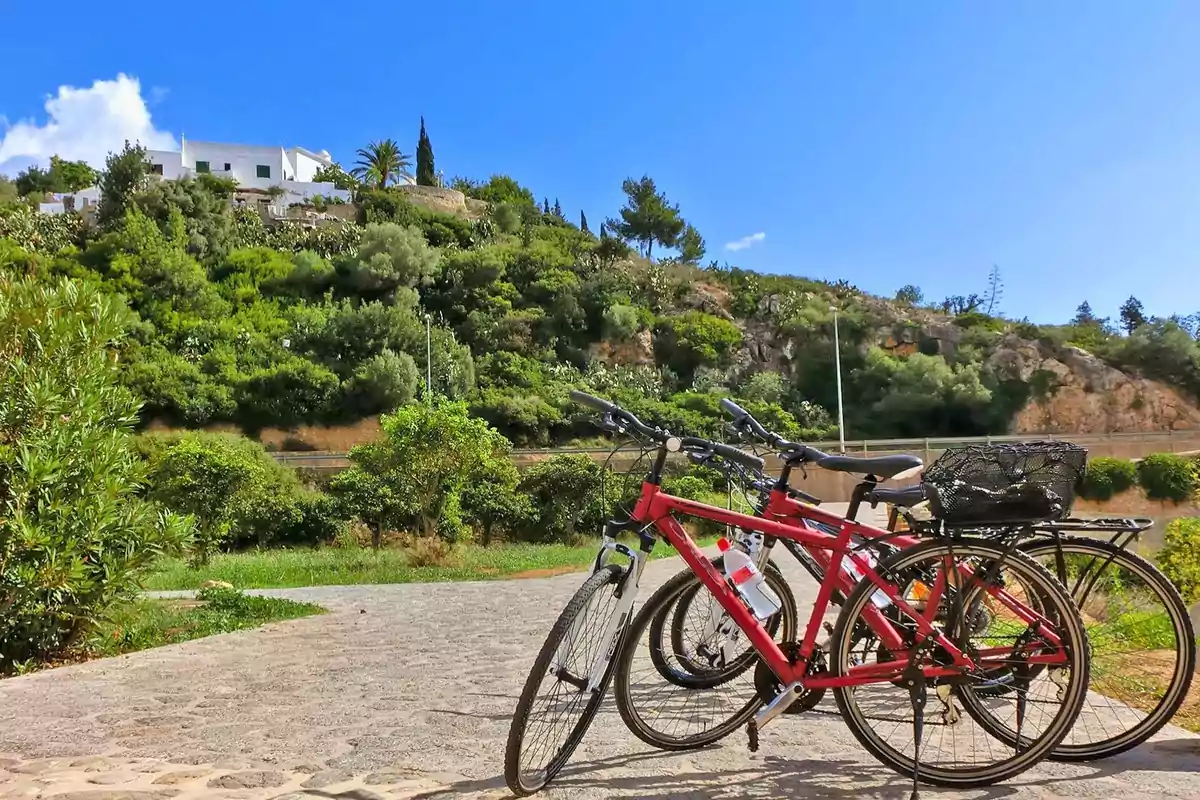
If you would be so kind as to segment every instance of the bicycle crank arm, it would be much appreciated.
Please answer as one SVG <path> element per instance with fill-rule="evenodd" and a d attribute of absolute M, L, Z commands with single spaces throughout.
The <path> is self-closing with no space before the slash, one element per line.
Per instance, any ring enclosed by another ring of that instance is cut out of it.
<path fill-rule="evenodd" d="M 783 713 L 795 702 L 800 698 L 804 691 L 803 683 L 797 681 L 787 686 L 768 704 L 755 716 L 753 723 L 756 730 L 760 730 Z"/>

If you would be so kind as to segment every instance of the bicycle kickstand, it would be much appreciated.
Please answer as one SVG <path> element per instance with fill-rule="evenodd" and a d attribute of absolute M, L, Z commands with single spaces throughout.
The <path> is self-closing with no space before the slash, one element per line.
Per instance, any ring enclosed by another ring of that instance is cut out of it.
<path fill-rule="evenodd" d="M 927 700 L 927 688 L 925 676 L 921 664 L 921 658 L 925 648 L 919 646 L 902 674 L 902 679 L 908 687 L 913 716 L 914 761 L 913 776 L 913 788 L 909 800 L 919 800 L 920 745 L 923 735 L 924 711 Z"/>

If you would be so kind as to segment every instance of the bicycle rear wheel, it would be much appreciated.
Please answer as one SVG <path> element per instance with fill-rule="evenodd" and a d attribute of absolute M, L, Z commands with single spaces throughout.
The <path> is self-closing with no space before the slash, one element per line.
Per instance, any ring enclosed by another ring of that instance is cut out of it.
<path fill-rule="evenodd" d="M 553 627 L 535 661 L 518 702 L 508 736 L 505 759 L 505 778 L 509 788 L 516 796 L 526 796 L 540 790 L 560 772 L 582 740 L 597 711 L 612 675 L 615 659 L 611 660 L 595 691 L 587 690 L 590 672 L 597 659 L 612 642 L 604 636 L 618 600 L 616 592 L 624 572 L 619 565 L 609 564 L 590 576 L 570 600 Z M 616 635 L 618 645 L 628 623 L 622 619 Z"/>
<path fill-rule="evenodd" d="M 883 763 L 906 776 L 918 771 L 920 781 L 942 786 L 965 788 L 994 784 L 1017 775 L 1049 755 L 1068 733 L 1083 706 L 1087 689 L 1089 660 L 1083 621 L 1068 594 L 1049 573 L 1032 560 L 1001 545 L 979 540 L 960 540 L 952 543 L 933 541 L 904 550 L 881 564 L 880 575 L 892 576 L 904 598 L 920 597 L 918 582 L 928 588 L 939 584 L 954 587 L 937 599 L 938 607 L 925 610 L 935 627 L 978 662 L 977 670 L 948 678 L 927 678 L 912 689 L 898 670 L 871 683 L 834 690 L 840 713 L 859 742 Z M 906 639 L 905 649 L 894 653 L 884 648 L 862 616 L 877 588 L 864 580 L 850 595 L 838 619 L 830 649 L 830 673 L 841 678 L 862 664 L 907 666 L 917 641 L 912 621 L 890 605 L 885 613 Z M 970 618 L 978 595 L 1007 586 L 1027 587 L 1044 622 L 1028 625 L 1011 612 L 991 617 L 983 628 Z M 1022 679 L 1010 693 L 1016 712 L 1006 714 L 1005 699 L 977 689 L 990 686 L 996 673 L 1016 672 Z M 917 662 L 923 667 L 949 664 L 945 651 L 935 646 Z M 1038 666 L 1035 661 L 1047 655 L 1062 659 L 1051 666 Z M 914 723 L 914 699 L 924 704 L 919 726 Z M 983 584 L 989 564 L 1004 570 Z M 973 578 L 963 585 L 963 566 L 970 566 Z M 872 726 L 875 720 L 887 723 L 878 731 Z M 920 750 L 914 747 L 920 729 Z"/>
<path fill-rule="evenodd" d="M 617 655 L 614 694 L 623 721 L 639 739 L 659 749 L 680 751 L 700 748 L 720 740 L 745 724 L 762 703 L 750 664 L 757 664 L 757 654 L 743 634 L 737 638 L 738 649 L 744 651 L 731 661 L 731 668 L 694 672 L 696 642 L 703 638 L 692 633 L 704 627 L 707 605 L 697 602 L 680 608 L 680 602 L 693 590 L 709 595 L 695 574 L 686 569 L 657 589 L 634 618 Z M 795 601 L 780 571 L 769 568 L 763 574 L 768 584 L 785 600 L 782 609 L 763 624 L 777 641 L 791 641 L 796 635 Z M 671 618 L 681 612 L 688 618 L 677 625 Z M 682 640 L 678 648 L 672 639 Z M 744 657 L 747 648 L 753 658 Z M 682 637 L 672 635 L 682 629 Z"/>
<path fill-rule="evenodd" d="M 1197 663 L 1195 635 L 1186 604 L 1170 581 L 1148 561 L 1112 543 L 1080 537 L 1061 537 L 1057 540 L 1034 540 L 1020 545 L 1021 551 L 1057 574 L 1059 551 L 1063 555 L 1061 579 L 1081 609 L 1091 649 L 1090 692 L 1077 722 L 1049 758 L 1062 761 L 1081 761 L 1110 757 L 1143 743 L 1170 720 L 1187 696 Z"/>

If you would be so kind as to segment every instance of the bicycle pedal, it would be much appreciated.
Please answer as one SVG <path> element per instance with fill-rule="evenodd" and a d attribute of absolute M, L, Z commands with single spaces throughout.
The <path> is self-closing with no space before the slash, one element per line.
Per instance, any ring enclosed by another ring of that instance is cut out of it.
<path fill-rule="evenodd" d="M 751 753 L 756 753 L 759 748 L 758 727 L 755 721 L 751 720 L 747 725 L 748 741 L 748 748 Z"/>

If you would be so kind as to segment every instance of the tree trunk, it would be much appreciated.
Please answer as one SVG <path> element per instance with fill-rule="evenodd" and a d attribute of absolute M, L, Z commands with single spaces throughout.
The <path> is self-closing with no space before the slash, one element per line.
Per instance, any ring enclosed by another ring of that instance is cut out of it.
<path fill-rule="evenodd" d="M 382 532 L 382 525 L 377 522 L 371 526 L 371 531 L 372 549 L 377 551 L 381 548 Z"/>
<path fill-rule="evenodd" d="M 481 542 L 482 546 L 486 547 L 490 546 L 492 523 L 489 519 L 483 522 L 482 533 L 482 538 Z"/>

